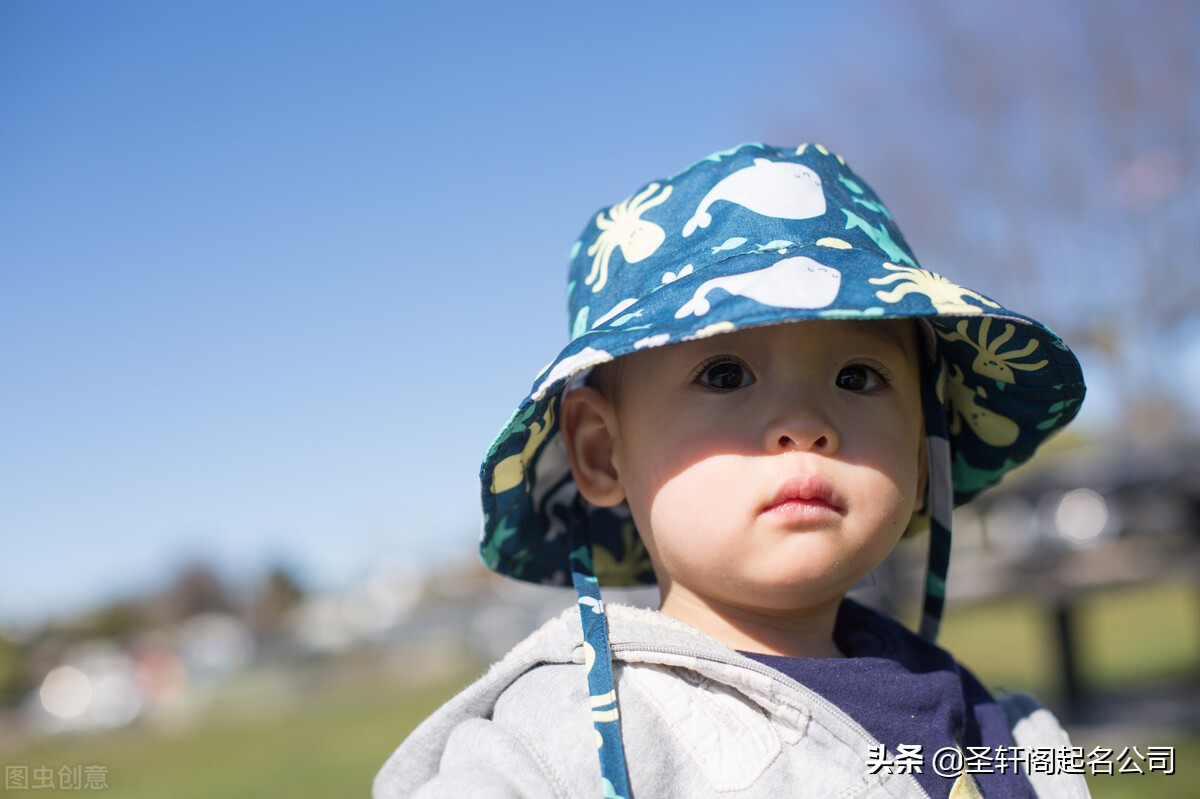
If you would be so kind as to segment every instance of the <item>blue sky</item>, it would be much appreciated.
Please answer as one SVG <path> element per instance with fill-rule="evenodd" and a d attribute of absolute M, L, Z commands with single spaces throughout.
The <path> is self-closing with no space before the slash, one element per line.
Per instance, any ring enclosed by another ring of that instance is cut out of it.
<path fill-rule="evenodd" d="M 541 367 L 564 341 L 563 280 L 566 252 L 592 212 L 649 178 L 716 149 L 763 136 L 764 74 L 783 69 L 787 32 L 749 18 L 736 36 L 719 17 L 686 4 L 614 5 L 597 21 L 578 8 L 417 3 L 77 3 L 28 1 L 0 3 L 0 100 L 6 108 L 0 180 L 0 349 L 5 375 L 0 405 L 0 527 L 8 570 L 0 586 L 0 617 L 27 618 L 162 581 L 183 558 L 200 557 L 248 574 L 272 559 L 290 563 L 315 584 L 333 585 L 363 574 L 375 558 L 399 552 L 435 559 L 472 546 L 479 526 L 475 476 L 483 451 Z M 728 42 L 706 62 L 693 47 Z"/>
<path fill-rule="evenodd" d="M 275 561 L 291 564 L 314 586 L 332 587 L 361 576 L 380 558 L 401 553 L 430 562 L 472 549 L 479 525 L 476 474 L 481 454 L 540 369 L 566 340 L 563 292 L 566 252 L 594 211 L 714 150 L 745 141 L 865 141 L 864 123 L 904 125 L 896 104 L 852 112 L 835 98 L 840 74 L 892 76 L 898 63 L 921 64 L 917 47 L 887 23 L 885 4 L 766 2 L 737 6 L 688 2 L 594 4 L 314 2 L 0 2 L 0 368 L 0 534 L 7 571 L 0 585 L 0 622 L 30 620 L 161 583 L 183 559 L 202 557 L 235 574 L 249 575 Z"/>

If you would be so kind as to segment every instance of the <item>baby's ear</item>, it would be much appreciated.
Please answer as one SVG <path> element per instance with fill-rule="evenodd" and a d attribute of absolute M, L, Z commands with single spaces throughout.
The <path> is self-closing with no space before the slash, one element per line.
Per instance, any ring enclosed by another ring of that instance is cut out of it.
<path fill-rule="evenodd" d="M 616 432 L 616 420 L 612 402 L 603 394 L 591 386 L 582 386 L 568 392 L 563 398 L 560 413 L 560 427 L 569 457 L 572 474 L 582 496 L 593 505 L 601 507 L 613 507 L 625 499 L 624 490 L 613 462 L 614 443 Z"/>

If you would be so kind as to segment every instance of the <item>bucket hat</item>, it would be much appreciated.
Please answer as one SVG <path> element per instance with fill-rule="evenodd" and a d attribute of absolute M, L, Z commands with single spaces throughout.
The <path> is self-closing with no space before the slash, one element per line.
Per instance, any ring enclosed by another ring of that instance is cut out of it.
<path fill-rule="evenodd" d="M 654 583 L 649 557 L 626 507 L 598 508 L 586 503 L 575 488 L 557 419 L 563 391 L 597 365 L 641 350 L 756 326 L 819 319 L 915 319 L 927 329 L 929 361 L 922 371 L 922 396 L 930 469 L 924 513 L 912 526 L 928 524 L 931 534 L 921 633 L 932 640 L 941 615 L 949 556 L 951 510 L 1027 460 L 1041 443 L 1076 416 L 1085 391 L 1079 363 L 1058 335 L 1038 322 L 920 266 L 885 205 L 841 157 L 816 144 L 784 149 L 747 143 L 709 156 L 671 177 L 653 181 L 620 202 L 595 214 L 571 250 L 568 277 L 569 344 L 542 370 L 488 451 L 480 472 L 484 522 L 480 552 L 488 568 L 520 580 L 577 587 L 586 642 L 596 654 L 589 676 L 604 775 L 617 795 L 628 796 L 614 703 L 611 720 L 597 703 L 614 698 L 605 622 L 598 586 Z"/>

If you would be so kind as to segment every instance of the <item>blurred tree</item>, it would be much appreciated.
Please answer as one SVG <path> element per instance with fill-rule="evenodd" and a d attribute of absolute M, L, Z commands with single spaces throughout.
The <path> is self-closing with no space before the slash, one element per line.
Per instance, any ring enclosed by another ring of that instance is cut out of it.
<path fill-rule="evenodd" d="M 1052 3 L 961 4 L 933 0 L 917 5 L 938 75 L 940 111 L 967 130 L 959 176 L 979 188 L 979 202 L 954 204 L 951 251 L 1007 278 L 1004 291 L 1018 295 L 1022 307 L 1044 308 L 1046 317 L 1066 321 L 1065 334 L 1106 356 L 1124 378 L 1115 382 L 1131 415 L 1141 406 L 1155 407 L 1146 420 L 1162 425 L 1164 405 L 1175 385 L 1160 383 L 1157 365 L 1145 362 L 1146 348 L 1168 349 L 1184 321 L 1200 312 L 1200 197 L 1196 177 L 1200 147 L 1200 5 L 1186 0 L 1157 0 L 1153 3 L 1082 0 Z M 961 12 L 985 8 L 973 18 Z"/>
<path fill-rule="evenodd" d="M 849 139 L 871 157 L 853 159 L 893 207 L 927 269 L 944 272 L 1056 327 L 1073 346 L 1093 352 L 1109 363 L 1125 418 L 1170 430 L 1170 416 L 1179 411 L 1178 354 L 1191 325 L 1200 321 L 1200 184 L 1200 4 L 1186 0 L 1079 0 L 960 3 L 953 0 L 919 0 L 913 3 L 876 5 L 876 19 L 903 58 L 882 81 L 878 60 L 838 79 L 824 101 L 852 124 Z"/>
<path fill-rule="evenodd" d="M 252 625 L 261 635 L 277 632 L 287 612 L 303 599 L 304 592 L 300 584 L 291 571 L 282 565 L 276 565 L 269 570 L 264 577 L 249 610 L 249 617 Z"/>
<path fill-rule="evenodd" d="M 0 634 L 0 708 L 15 705 L 23 694 L 29 687 L 28 672 L 25 653 L 19 645 Z"/>
<path fill-rule="evenodd" d="M 94 638 L 126 638 L 143 629 L 152 618 L 150 602 L 136 598 L 117 598 L 97 605 L 76 615 L 61 618 L 49 623 L 42 631 L 42 638 L 61 642 L 78 641 Z"/>
<path fill-rule="evenodd" d="M 212 612 L 234 612 L 234 606 L 218 573 L 207 563 L 196 561 L 183 566 L 160 597 L 153 602 L 155 621 L 161 624 L 182 620 L 201 613 Z"/>
<path fill-rule="evenodd" d="M 119 600 L 102 606 L 74 624 L 74 629 L 80 632 L 85 632 L 89 635 L 104 638 L 112 638 L 126 636 L 141 629 L 145 622 L 143 610 L 135 600 Z"/>

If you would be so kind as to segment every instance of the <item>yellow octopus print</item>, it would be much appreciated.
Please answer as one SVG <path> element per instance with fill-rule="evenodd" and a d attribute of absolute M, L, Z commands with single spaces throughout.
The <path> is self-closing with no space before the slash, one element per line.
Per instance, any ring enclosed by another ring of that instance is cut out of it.
<path fill-rule="evenodd" d="M 958 437 L 964 420 L 980 440 L 993 447 L 1008 447 L 1016 441 L 1020 430 L 1018 425 L 1010 419 L 977 404 L 976 398 L 988 399 L 984 387 L 973 387 L 966 384 L 964 371 L 957 365 L 951 364 L 946 383 L 947 403 L 952 415 L 948 432 Z"/>
<path fill-rule="evenodd" d="M 591 287 L 594 293 L 601 291 L 607 283 L 610 257 L 614 249 L 620 248 L 626 263 L 637 263 L 652 255 L 665 242 L 666 234 L 662 227 L 650 221 L 641 219 L 641 214 L 665 202 L 671 195 L 673 187 L 668 185 L 658 195 L 660 184 L 652 183 L 641 192 L 613 206 L 606 212 L 602 212 L 596 216 L 596 225 L 601 232 L 594 243 L 586 250 L 588 256 L 593 256 L 592 267 L 584 282 Z"/>
<path fill-rule="evenodd" d="M 608 548 L 596 543 L 593 547 L 594 572 L 605 585 L 624 586 L 638 585 L 645 570 L 648 559 L 648 554 L 641 539 L 637 534 L 633 522 L 625 521 L 621 527 L 621 535 L 624 546 L 624 557 L 618 560 Z"/>
<path fill-rule="evenodd" d="M 556 402 L 552 400 L 548 405 L 540 423 L 534 420 L 529 426 L 529 437 L 521 452 L 507 457 L 498 463 L 494 469 L 491 490 L 494 495 L 522 485 L 527 485 L 526 465 L 532 462 L 534 454 L 540 446 L 553 426 Z"/>
<path fill-rule="evenodd" d="M 869 283 L 876 285 L 898 284 L 889 291 L 881 290 L 876 292 L 876 298 L 892 304 L 911 293 L 925 294 L 937 311 L 944 314 L 979 314 L 982 308 L 965 302 L 964 298 L 969 297 L 984 305 L 998 309 L 999 305 L 968 289 L 962 287 L 937 274 L 919 268 L 902 266 L 885 262 L 882 267 L 894 273 L 883 278 L 870 278 Z"/>
<path fill-rule="evenodd" d="M 1016 326 L 1005 322 L 1003 331 L 989 342 L 988 337 L 991 331 L 992 317 L 984 317 L 980 325 L 977 340 L 970 337 L 968 320 L 960 320 L 954 332 L 949 334 L 938 331 L 938 336 L 948 342 L 965 341 L 978 353 L 971 367 L 976 374 L 1008 384 L 1014 384 L 1016 380 L 1014 370 L 1030 372 L 1039 370 L 1049 364 L 1045 359 L 1032 363 L 1018 362 L 1032 354 L 1038 348 L 1038 341 L 1030 339 L 1022 349 L 1001 353 L 999 349 L 1011 340 L 1016 331 Z"/>

